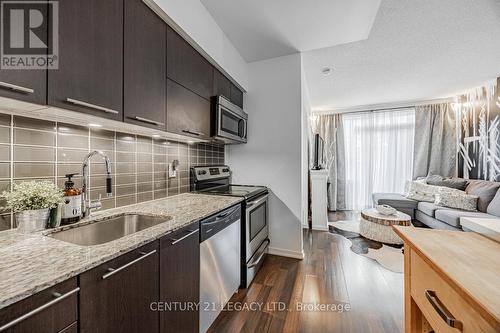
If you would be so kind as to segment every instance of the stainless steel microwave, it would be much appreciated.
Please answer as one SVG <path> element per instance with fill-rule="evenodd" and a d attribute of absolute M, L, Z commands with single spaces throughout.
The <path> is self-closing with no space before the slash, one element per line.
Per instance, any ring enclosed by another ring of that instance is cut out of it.
<path fill-rule="evenodd" d="M 232 103 L 226 98 L 223 96 L 217 96 L 213 98 L 214 122 L 214 131 L 213 135 L 215 139 L 227 143 L 247 143 L 247 125 L 248 115 L 238 106 Z"/>

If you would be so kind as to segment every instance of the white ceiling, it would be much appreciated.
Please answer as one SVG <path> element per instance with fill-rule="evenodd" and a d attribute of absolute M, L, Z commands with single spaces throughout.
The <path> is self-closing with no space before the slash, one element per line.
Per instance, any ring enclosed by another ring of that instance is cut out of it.
<path fill-rule="evenodd" d="M 362 40 L 368 37 L 381 0 L 214 0 L 200 0 L 204 5 L 246 61 L 250 62 L 287 55 L 301 51 L 305 51 Z"/>
<path fill-rule="evenodd" d="M 500 0 L 383 0 L 368 39 L 358 42 L 305 52 L 303 56 L 303 60 L 312 108 L 316 110 L 329 110 L 362 105 L 420 100 L 448 97 L 481 84 L 500 75 Z M 323 76 L 320 69 L 330 65 L 334 70 L 330 76 Z"/>

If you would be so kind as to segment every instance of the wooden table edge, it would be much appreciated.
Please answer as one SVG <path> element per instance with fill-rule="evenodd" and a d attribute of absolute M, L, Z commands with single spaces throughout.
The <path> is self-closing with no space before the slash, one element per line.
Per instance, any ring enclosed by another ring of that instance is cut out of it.
<path fill-rule="evenodd" d="M 453 288 L 453 290 L 463 297 L 490 325 L 498 331 L 500 331 L 500 318 L 488 311 L 482 302 L 477 299 L 464 288 L 455 280 L 451 277 L 436 263 L 428 257 L 406 236 L 405 232 L 406 228 L 413 228 L 409 226 L 401 226 L 393 225 L 392 228 L 400 238 L 401 237 L 405 244 L 410 244 L 412 250 L 416 252 L 420 257 L 422 259 L 434 269 L 439 275 L 444 280 Z M 429 232 L 434 231 L 442 232 L 446 230 L 429 230 Z M 450 232 L 462 232 L 460 231 L 447 231 Z"/>

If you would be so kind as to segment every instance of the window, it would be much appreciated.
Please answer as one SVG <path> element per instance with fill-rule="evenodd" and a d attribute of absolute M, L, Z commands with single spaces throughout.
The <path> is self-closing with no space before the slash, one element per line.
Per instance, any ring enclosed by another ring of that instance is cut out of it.
<path fill-rule="evenodd" d="M 380 192 L 403 193 L 406 181 L 412 178 L 414 136 L 415 128 L 415 111 L 412 107 L 407 109 L 389 110 L 349 114 L 343 115 L 343 122 L 345 141 L 346 198 L 346 208 L 350 210 L 358 210 L 373 206 L 372 193 Z"/>

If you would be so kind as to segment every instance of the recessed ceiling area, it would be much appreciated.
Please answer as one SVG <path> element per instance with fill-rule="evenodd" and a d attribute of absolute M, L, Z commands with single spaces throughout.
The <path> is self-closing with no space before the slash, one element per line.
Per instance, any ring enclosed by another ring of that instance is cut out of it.
<path fill-rule="evenodd" d="M 313 1 L 293 0 L 200 0 L 245 60 L 251 62 L 282 56 L 290 54 L 348 43 L 365 39 L 369 36 L 371 28 L 378 10 L 381 0 L 317 0 Z"/>
<path fill-rule="evenodd" d="M 479 85 L 500 75 L 500 0 L 426 0 L 422 1 L 406 0 L 383 0 L 368 39 L 356 42 L 307 52 L 303 53 L 303 64 L 309 91 L 310 100 L 313 110 L 332 110 L 357 106 L 406 101 L 418 101 L 452 96 Z M 332 74 L 325 76 L 322 72 L 322 68 L 332 68 Z"/>

